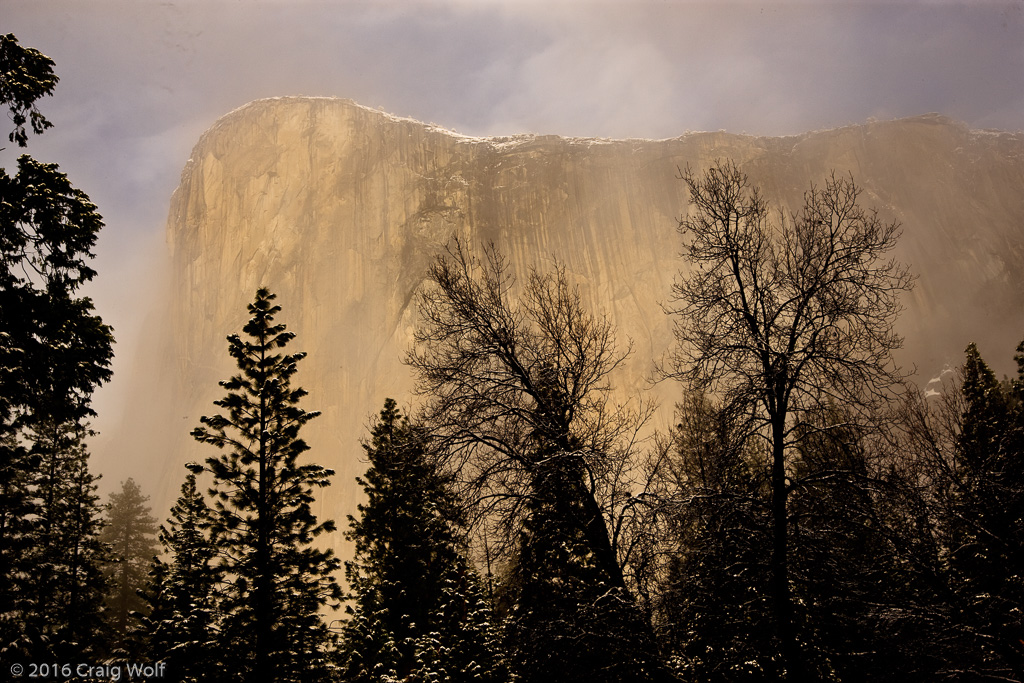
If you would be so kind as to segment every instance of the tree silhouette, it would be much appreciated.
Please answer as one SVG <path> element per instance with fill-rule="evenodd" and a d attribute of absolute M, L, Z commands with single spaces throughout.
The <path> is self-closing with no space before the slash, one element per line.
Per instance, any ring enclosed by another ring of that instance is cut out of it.
<path fill-rule="evenodd" d="M 515 657 L 523 676 L 564 680 L 655 680 L 664 675 L 648 621 L 630 591 L 620 561 L 620 514 L 633 502 L 634 439 L 644 417 L 609 403 L 609 376 L 628 354 L 616 349 L 612 326 L 604 318 L 587 313 L 560 265 L 549 275 L 532 270 L 517 301 L 507 260 L 491 246 L 479 261 L 459 241 L 429 269 L 430 286 L 422 296 L 419 309 L 423 322 L 415 332 L 416 348 L 406 360 L 418 373 L 420 393 L 428 397 L 423 421 L 451 453 L 448 466 L 459 473 L 462 490 L 478 519 L 488 520 L 507 559 L 520 558 L 515 610 L 522 616 Z"/>
<path fill-rule="evenodd" d="M 156 519 L 150 515 L 149 496 L 144 496 L 133 478 L 122 482 L 121 490 L 110 494 L 110 501 L 107 507 L 107 517 L 102 539 L 111 546 L 112 562 L 107 569 L 111 586 L 108 598 L 108 619 L 115 633 L 115 648 L 133 648 L 137 622 L 130 617 L 133 612 L 144 612 L 146 605 L 138 593 L 146 587 L 148 571 L 156 552 Z"/>
<path fill-rule="evenodd" d="M 1024 342 L 1017 348 L 1018 375 L 1012 382 L 1000 383 L 982 358 L 973 342 L 967 347 L 961 386 L 963 401 L 962 427 L 955 446 L 944 516 L 950 583 L 960 626 L 975 651 L 984 654 L 985 663 L 978 668 L 997 668 L 1000 660 L 1009 670 L 1024 671 L 1024 620 L 1020 610 L 1024 595 L 1024 580 L 1020 569 L 1024 564 Z"/>
<path fill-rule="evenodd" d="M 508 681 L 508 676 L 491 613 L 484 601 L 476 574 L 468 559 L 463 514 L 453 492 L 451 477 L 440 470 L 426 430 L 402 416 L 393 400 L 388 398 L 371 430 L 371 442 L 363 444 L 370 466 L 360 481 L 368 500 L 359 506 L 359 518 L 350 517 L 347 537 L 355 543 L 355 557 L 345 565 L 353 600 L 342 641 L 343 678 L 350 683 L 379 681 L 385 674 L 407 681 L 451 680 Z"/>
<path fill-rule="evenodd" d="M 196 474 L 190 472 L 182 486 L 180 496 L 172 508 L 166 525 L 160 527 L 159 540 L 169 561 L 154 559 L 146 598 L 150 606 L 150 614 L 146 621 L 147 652 L 151 660 L 166 662 L 169 674 L 183 683 L 201 680 L 222 662 L 222 652 L 217 643 L 220 615 L 216 589 L 222 577 L 214 565 L 215 549 L 209 538 L 210 511 L 196 483 Z"/>
<path fill-rule="evenodd" d="M 218 554 L 217 569 L 224 574 L 221 637 L 222 650 L 236 654 L 230 670 L 244 681 L 305 681 L 326 679 L 330 667 L 325 649 L 333 638 L 317 612 L 327 603 L 335 607 L 342 594 L 332 574 L 340 565 L 332 551 L 312 547 L 317 536 L 335 529 L 334 521 L 318 522 L 311 509 L 315 489 L 328 486 L 333 472 L 318 465 L 299 463 L 299 458 L 309 447 L 299 436 L 300 428 L 320 413 L 307 411 L 297 405 L 307 392 L 290 384 L 305 353 L 276 354 L 295 337 L 273 319 L 281 309 L 272 303 L 275 296 L 261 287 L 248 307 L 251 317 L 243 329 L 246 339 L 234 334 L 228 337 L 230 355 L 235 359 L 241 372 L 220 385 L 229 393 L 214 403 L 227 413 L 201 417 L 202 426 L 192 431 L 193 438 L 226 451 L 205 461 L 213 475 L 211 537 Z"/>
<path fill-rule="evenodd" d="M 103 619 L 103 609 L 108 586 L 103 571 L 109 556 L 108 548 L 101 540 L 104 519 L 96 484 L 98 477 L 91 473 L 88 466 L 89 454 L 83 441 L 92 433 L 86 427 L 73 423 L 44 422 L 33 426 L 29 434 L 33 452 L 40 459 L 31 479 L 36 502 L 30 559 L 33 570 L 27 579 L 32 588 L 34 610 L 25 616 L 25 624 L 38 640 L 37 656 L 56 656 L 67 657 L 98 654 L 104 650 L 109 633 Z"/>
<path fill-rule="evenodd" d="M 34 520 L 41 515 L 34 482 L 45 454 L 29 451 L 33 430 L 84 428 L 84 420 L 93 414 L 90 404 L 93 389 L 109 379 L 113 340 L 110 329 L 94 314 L 91 300 L 77 296 L 78 289 L 96 274 L 88 265 L 102 221 L 86 195 L 72 185 L 58 167 L 22 154 L 14 177 L 0 168 L 0 386 L 0 576 L 6 577 L 0 584 L 0 655 L 30 657 L 35 648 L 45 648 L 47 641 L 27 631 L 46 607 L 37 603 L 39 595 L 28 583 L 39 574 L 36 549 L 46 542 L 37 538 Z M 52 61 L 34 49 L 21 46 L 12 34 L 0 36 L 0 104 L 7 108 L 15 127 L 8 138 L 22 148 L 28 144 L 28 125 L 36 135 L 51 126 L 36 106 L 36 100 L 52 93 L 57 81 Z M 89 530 L 84 527 L 81 542 L 88 543 Z"/>
<path fill-rule="evenodd" d="M 770 589 L 785 674 L 789 680 L 802 680 L 806 672 L 792 597 L 789 556 L 792 532 L 789 495 L 804 484 L 790 467 L 794 449 L 807 434 L 831 431 L 843 425 L 817 424 L 808 432 L 809 417 L 831 402 L 848 407 L 847 414 L 885 404 L 888 391 L 902 379 L 892 363 L 891 352 L 903 342 L 892 327 L 900 309 L 898 296 L 914 282 L 905 267 L 888 258 L 900 234 L 898 222 L 886 223 L 858 203 L 860 193 L 852 180 L 833 177 L 805 192 L 802 211 L 772 223 L 766 201 L 732 162 L 717 162 L 699 178 L 689 168 L 681 175 L 689 191 L 692 210 L 679 223 L 691 269 L 674 284 L 677 347 L 672 374 L 697 391 L 706 391 L 721 398 L 730 413 L 744 416 L 746 433 L 763 441 L 770 473 L 772 536 Z"/>

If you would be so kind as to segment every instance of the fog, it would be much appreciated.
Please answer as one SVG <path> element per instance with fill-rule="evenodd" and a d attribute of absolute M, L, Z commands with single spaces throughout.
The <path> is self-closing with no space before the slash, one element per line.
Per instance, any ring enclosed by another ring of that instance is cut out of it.
<path fill-rule="evenodd" d="M 98 279 L 87 290 L 118 338 L 114 381 L 97 393 L 95 426 L 107 436 L 119 429 L 128 381 L 147 370 L 138 360 L 143 346 L 155 343 L 140 336 L 146 317 L 162 314 L 158 295 L 165 255 L 163 234 L 171 192 L 198 136 L 222 115 L 256 98 L 295 94 L 337 96 L 475 136 L 527 132 L 582 136 L 666 138 L 692 130 L 725 130 L 760 135 L 782 135 L 936 111 L 978 128 L 1024 129 L 1024 3 L 875 2 L 601 2 L 582 0 L 455 2 L 398 2 L 192 1 L 0 0 L 0 30 L 54 58 L 60 81 L 55 95 L 39 105 L 56 127 L 29 142 L 29 154 L 59 164 L 98 206 L 107 223 L 97 248 Z M 94 469 L 105 474 L 104 490 L 147 469 L 145 458 L 116 462 L 105 456 L 102 437 L 94 448 Z M 20 151 L 10 146 L 0 153 L 0 166 L 11 168 Z M 981 349 L 988 356 L 1009 356 L 1011 349 Z"/>

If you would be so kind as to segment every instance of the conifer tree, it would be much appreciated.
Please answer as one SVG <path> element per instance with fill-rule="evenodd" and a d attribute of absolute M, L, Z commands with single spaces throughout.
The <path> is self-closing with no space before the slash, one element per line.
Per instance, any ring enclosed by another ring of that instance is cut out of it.
<path fill-rule="evenodd" d="M 223 573 L 222 602 L 223 617 L 218 641 L 223 652 L 236 654 L 227 668 L 241 680 L 282 682 L 327 680 L 331 668 L 326 651 L 333 639 L 319 615 L 320 607 L 340 601 L 341 591 L 331 573 L 340 566 L 332 551 L 312 547 L 316 538 L 335 529 L 333 521 L 318 522 L 311 509 L 315 488 L 328 486 L 332 471 L 314 464 L 300 464 L 299 458 L 309 447 L 299 436 L 300 428 L 320 413 L 303 410 L 298 404 L 307 392 L 290 384 L 304 353 L 276 354 L 295 337 L 273 319 L 281 309 L 272 303 L 275 296 L 261 287 L 248 308 L 251 318 L 243 329 L 246 339 L 234 334 L 228 337 L 230 355 L 236 360 L 240 373 L 220 384 L 229 393 L 214 403 L 226 413 L 201 418 L 202 425 L 191 433 L 196 440 L 216 446 L 224 452 L 205 461 L 214 477 L 210 535 L 220 557 L 216 568 Z"/>
<path fill-rule="evenodd" d="M 6 431 L 0 425 L 0 572 L 7 580 L 0 582 L 0 655 L 5 661 L 32 657 L 35 639 L 30 629 L 30 615 L 38 613 L 31 587 L 26 579 L 32 575 L 30 556 L 34 542 L 32 518 L 36 513 L 36 502 L 31 493 L 32 472 L 38 463 L 18 441 L 14 430 Z"/>
<path fill-rule="evenodd" d="M 1024 357 L 1018 354 L 1019 377 L 1008 387 L 1000 383 L 980 355 L 975 344 L 967 347 L 962 386 L 965 409 L 962 420 L 962 429 L 955 451 L 954 483 L 949 492 L 946 523 L 950 579 L 963 628 L 973 642 L 971 649 L 984 654 L 982 668 L 991 668 L 998 660 L 1017 672 L 1024 671 L 1024 618 L 1020 610 L 1024 598 L 1024 435 Z M 1024 342 L 1017 353 L 1024 351 Z"/>
<path fill-rule="evenodd" d="M 88 470 L 88 452 L 83 442 L 90 430 L 75 423 L 58 423 L 50 421 L 36 426 L 30 436 L 34 451 L 39 457 L 39 466 L 34 472 L 33 485 L 37 513 L 33 525 L 33 546 L 30 559 L 33 570 L 31 576 L 34 611 L 26 620 L 38 639 L 37 656 L 65 657 L 95 655 L 104 644 L 105 626 L 103 619 L 104 598 L 108 588 L 102 569 L 108 558 L 107 547 L 100 540 L 103 522 L 95 476 Z"/>
<path fill-rule="evenodd" d="M 33 565 L 39 558 L 42 541 L 35 537 L 40 510 L 35 495 L 35 478 L 43 456 L 30 450 L 32 428 L 50 424 L 80 423 L 92 414 L 90 400 L 93 389 L 109 379 L 113 340 L 110 329 L 94 314 L 91 300 L 77 295 L 78 289 L 96 274 L 87 264 L 103 221 L 86 195 L 74 187 L 55 164 L 43 163 L 23 154 L 13 177 L 0 167 L 0 397 L 0 578 L 0 657 L 29 659 L 42 643 L 29 631 L 40 615 L 39 594 L 31 584 L 38 574 Z M 27 147 L 29 130 L 38 135 L 52 125 L 37 108 L 37 100 L 51 94 L 57 83 L 53 61 L 35 49 L 21 46 L 14 34 L 0 35 L 0 105 L 8 110 L 14 128 L 7 138 L 20 147 Z"/>
<path fill-rule="evenodd" d="M 925 482 L 919 515 L 923 520 L 915 561 L 921 578 L 913 588 L 920 595 L 915 617 L 917 629 L 927 640 L 910 645 L 920 652 L 922 680 L 1019 680 L 1024 667 L 1024 624 L 1019 606 L 1024 602 L 1024 584 L 1021 569 L 1024 564 L 1024 446 L 1024 342 L 1018 348 L 1018 374 L 1014 380 L 999 382 L 973 343 L 967 347 L 965 362 L 952 381 L 943 382 L 939 398 L 908 400 L 904 417 L 907 444 L 921 464 L 915 481 Z"/>
<path fill-rule="evenodd" d="M 599 566 L 580 529 L 572 522 L 577 515 L 578 502 L 565 494 L 564 481 L 553 485 L 546 482 L 538 486 L 538 501 L 529 503 L 520 536 L 518 560 L 512 569 L 510 598 L 512 606 L 508 620 L 508 645 L 514 666 L 524 681 L 536 683 L 555 680 L 567 682 L 612 682 L 620 680 L 647 680 L 656 678 L 646 659 L 649 650 L 635 645 L 646 624 L 638 623 L 635 605 L 626 601 Z M 552 479 L 564 473 L 555 471 Z"/>
<path fill-rule="evenodd" d="M 769 680 L 778 678 L 765 573 L 770 534 L 770 522 L 764 502 L 765 485 L 758 473 L 756 453 L 745 441 L 737 422 L 704 394 L 689 392 L 677 406 L 677 424 L 672 433 L 671 452 L 662 471 L 665 525 L 664 533 L 665 581 L 656 600 L 656 622 L 663 646 L 684 680 L 716 681 L 733 680 Z"/>
<path fill-rule="evenodd" d="M 517 680 L 507 667 L 504 645 L 494 612 L 486 600 L 477 575 L 468 562 L 460 561 L 453 564 L 445 574 L 438 607 L 432 615 L 427 631 L 416 638 L 414 650 L 415 665 L 407 683 L 420 683 L 476 681 L 483 683 L 509 683 Z"/>
<path fill-rule="evenodd" d="M 691 266 L 674 285 L 677 348 L 674 374 L 691 388 L 717 395 L 733 414 L 744 417 L 743 428 L 762 442 L 770 465 L 771 555 L 768 569 L 773 618 L 780 648 L 780 678 L 799 682 L 824 674 L 806 651 L 792 573 L 795 558 L 791 557 L 797 520 L 791 508 L 791 495 L 802 486 L 800 479 L 793 479 L 793 462 L 801 436 L 797 428 L 830 404 L 843 404 L 845 413 L 866 425 L 904 378 L 891 356 L 903 341 L 893 328 L 900 309 L 899 294 L 912 288 L 914 280 L 907 267 L 890 257 L 901 233 L 898 222 L 884 223 L 875 211 L 860 206 L 861 191 L 852 180 L 833 176 L 806 191 L 800 213 L 779 216 L 777 221 L 759 191 L 733 162 L 717 161 L 699 177 L 689 168 L 682 175 L 694 209 L 679 224 Z M 818 430 L 844 429 L 845 423 L 818 425 Z"/>
<path fill-rule="evenodd" d="M 809 663 L 825 677 L 846 681 L 860 676 L 868 680 L 901 680 L 912 671 L 904 653 L 917 634 L 909 632 L 917 587 L 910 584 L 919 578 L 911 572 L 905 551 L 908 528 L 891 516 L 904 480 L 895 457 L 835 405 L 811 416 L 800 428 L 801 439 L 793 465 L 793 478 L 801 483 L 791 494 L 795 529 L 793 573 L 794 594 L 798 596 L 800 620 L 806 624 L 802 638 Z M 837 425 L 847 423 L 847 427 L 824 429 L 825 424 Z"/>
<path fill-rule="evenodd" d="M 401 415 L 394 401 L 388 398 L 371 433 L 371 442 L 364 445 L 370 466 L 363 478 L 357 479 L 367 493 L 367 502 L 359 506 L 359 519 L 351 518 L 347 537 L 355 543 L 355 558 L 345 565 L 353 600 L 343 635 L 342 662 L 345 680 L 353 683 L 386 680 L 419 681 L 508 681 L 508 677 L 497 641 L 497 633 L 473 571 L 465 556 L 462 517 L 448 478 L 442 475 L 431 455 L 428 433 Z"/>
<path fill-rule="evenodd" d="M 167 525 L 160 527 L 159 539 L 168 562 L 155 558 L 150 574 L 151 580 L 146 596 L 152 610 L 147 620 L 148 652 L 150 660 L 166 662 L 169 674 L 183 683 L 202 680 L 219 663 L 219 653 L 216 642 L 219 614 L 216 597 L 219 574 L 214 565 L 215 550 L 208 536 L 210 513 L 202 494 L 196 486 L 196 473 L 189 473 L 181 489 L 181 495 L 171 510 Z"/>
<path fill-rule="evenodd" d="M 111 586 L 108 598 L 109 622 L 115 633 L 113 644 L 115 649 L 127 650 L 126 654 L 133 654 L 135 633 L 138 625 L 132 613 L 144 612 L 146 605 L 138 593 L 146 587 L 148 571 L 155 555 L 156 520 L 150 515 L 149 496 L 143 495 L 140 488 L 133 479 L 122 482 L 121 491 L 112 493 L 108 504 L 106 525 L 102 538 L 110 547 L 112 561 L 107 570 Z"/>

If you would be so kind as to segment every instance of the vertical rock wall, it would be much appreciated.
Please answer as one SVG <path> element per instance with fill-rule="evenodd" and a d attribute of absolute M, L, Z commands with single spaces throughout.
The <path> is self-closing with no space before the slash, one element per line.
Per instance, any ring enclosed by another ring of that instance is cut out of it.
<path fill-rule="evenodd" d="M 735 159 L 776 205 L 797 209 L 810 182 L 822 182 L 828 173 L 851 174 L 864 190 L 863 202 L 905 225 L 899 255 L 922 276 L 899 326 L 908 339 L 903 359 L 929 372 L 958 361 L 967 342 L 975 339 L 994 361 L 1007 357 L 1024 333 L 1024 136 L 974 132 L 940 117 L 930 116 L 775 139 L 710 133 L 659 141 L 569 139 L 554 137 L 469 138 L 334 99 L 288 98 L 254 102 L 222 118 L 196 145 L 172 201 L 168 229 L 173 274 L 158 363 L 145 371 L 167 404 L 138 405 L 136 423 L 152 438 L 154 509 L 169 505 L 183 477 L 182 462 L 207 455 L 187 434 L 221 394 L 217 382 L 233 374 L 224 336 L 240 331 L 256 287 L 266 286 L 278 294 L 282 320 L 298 335 L 294 348 L 309 352 L 296 380 L 311 393 L 304 406 L 325 413 L 305 431 L 314 459 L 339 473 L 320 513 L 340 520 L 355 510 L 355 477 L 364 470 L 358 440 L 387 395 L 409 406 L 413 379 L 401 363 L 415 323 L 415 296 L 430 262 L 456 234 L 477 245 L 493 240 L 520 272 L 561 259 L 591 309 L 608 314 L 618 328 L 622 345 L 631 339 L 635 351 L 618 379 L 624 397 L 646 389 L 653 365 L 671 346 L 671 322 L 660 308 L 682 263 L 676 218 L 688 208 L 678 169 L 689 165 L 698 171 L 717 158 Z M 662 425 L 671 419 L 672 385 L 660 385 Z"/>

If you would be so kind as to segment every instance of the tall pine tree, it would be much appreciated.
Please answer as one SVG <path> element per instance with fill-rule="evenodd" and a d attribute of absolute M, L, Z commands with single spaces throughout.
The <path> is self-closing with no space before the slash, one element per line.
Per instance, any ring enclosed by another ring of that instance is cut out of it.
<path fill-rule="evenodd" d="M 49 633 L 64 616 L 45 613 L 54 603 L 39 604 L 38 578 L 41 570 L 36 565 L 49 541 L 35 535 L 46 528 L 35 523 L 52 513 L 40 507 L 35 492 L 45 454 L 31 451 L 33 430 L 45 430 L 51 425 L 81 424 L 91 413 L 90 400 L 93 389 L 109 379 L 113 340 L 110 329 L 93 312 L 91 300 L 77 295 L 79 288 L 96 274 L 87 264 L 103 221 L 86 195 L 72 185 L 56 164 L 42 163 L 25 154 L 17 160 L 17 172 L 12 176 L 0 167 L 0 423 L 0 577 L 0 658 L 28 660 L 51 643 L 32 625 L 44 621 Z M 21 147 L 28 146 L 28 128 L 37 135 L 51 126 L 36 106 L 38 100 L 52 93 L 57 83 L 53 61 L 35 49 L 21 46 L 14 35 L 0 35 L 0 105 L 8 110 L 14 127 L 7 139 Z M 84 539 L 64 539 L 74 547 L 87 543 L 91 528 Z"/>
<path fill-rule="evenodd" d="M 424 411 L 426 423 L 446 444 L 478 519 L 496 534 L 507 557 L 518 550 L 520 596 L 508 595 L 524 618 L 516 621 L 526 638 L 513 654 L 524 677 L 536 675 L 536 680 L 667 680 L 648 617 L 631 591 L 622 564 L 618 514 L 632 497 L 637 462 L 636 437 L 649 412 L 611 404 L 609 377 L 629 353 L 616 350 L 613 327 L 606 318 L 588 312 L 560 264 L 547 274 L 532 269 L 517 297 L 512 295 L 514 280 L 508 260 L 491 244 L 479 259 L 458 240 L 430 269 L 431 287 L 425 288 L 418 306 L 423 322 L 416 330 L 416 346 L 406 359 L 418 374 L 417 392 L 430 397 Z"/>
<path fill-rule="evenodd" d="M 684 680 L 717 681 L 777 680 L 778 676 L 765 571 L 770 544 L 770 521 L 764 500 L 766 485 L 758 473 L 757 449 L 751 447 L 734 418 L 702 393 L 687 393 L 677 407 L 678 422 L 672 434 L 671 451 L 660 474 L 665 479 L 663 493 L 665 581 L 656 599 L 656 622 L 663 647 Z"/>
<path fill-rule="evenodd" d="M 360 483 L 367 495 L 367 502 L 359 506 L 359 519 L 351 518 L 347 537 L 355 543 L 355 558 L 345 565 L 353 600 L 343 636 L 342 663 L 345 680 L 352 683 L 388 680 L 413 681 L 509 681 L 498 642 L 498 633 L 474 571 L 465 556 L 462 517 L 448 477 L 442 475 L 430 451 L 430 439 L 426 431 L 402 416 L 393 400 L 388 398 L 371 433 L 371 441 L 364 446 L 370 466 Z"/>
<path fill-rule="evenodd" d="M 236 653 L 228 668 L 241 680 L 282 682 L 328 680 L 331 666 L 326 651 L 333 640 L 318 612 L 322 606 L 340 601 L 341 590 L 331 573 L 340 566 L 332 552 L 312 546 L 318 535 L 335 530 L 334 521 L 318 522 L 311 509 L 315 488 L 328 486 L 332 471 L 314 464 L 300 464 L 299 458 L 309 447 L 299 436 L 300 428 L 320 413 L 302 410 L 298 404 L 307 392 L 290 384 L 304 353 L 276 354 L 295 337 L 273 319 L 281 309 L 272 303 L 275 296 L 262 287 L 248 307 L 251 318 L 242 330 L 247 338 L 228 336 L 229 352 L 241 372 L 222 384 L 228 395 L 214 403 L 227 413 L 201 418 L 202 425 L 191 433 L 196 440 L 216 446 L 224 452 L 205 461 L 214 478 L 211 536 L 220 558 L 218 568 L 224 576 L 220 643 L 223 651 Z"/>

